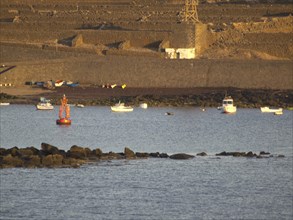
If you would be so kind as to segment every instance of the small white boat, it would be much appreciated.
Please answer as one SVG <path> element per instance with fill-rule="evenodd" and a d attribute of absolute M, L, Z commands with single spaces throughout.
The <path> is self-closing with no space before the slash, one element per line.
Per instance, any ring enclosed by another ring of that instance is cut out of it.
<path fill-rule="evenodd" d="M 270 107 L 261 107 L 260 109 L 262 113 L 272 113 L 281 112 L 284 110 L 282 108 L 274 109 L 268 108 Z"/>
<path fill-rule="evenodd" d="M 235 105 L 234 107 L 233 99 L 229 96 L 227 96 L 223 99 L 222 106 L 222 112 L 225 113 L 236 113 L 237 109 Z"/>
<path fill-rule="evenodd" d="M 40 101 L 36 106 L 37 110 L 53 110 L 54 108 L 54 107 L 50 102 L 50 100 L 48 100 L 43 97 L 42 98 L 41 96 Z"/>
<path fill-rule="evenodd" d="M 82 104 L 76 104 L 76 107 L 80 108 L 84 108 L 84 105 Z"/>
<path fill-rule="evenodd" d="M 283 111 L 278 111 L 274 112 L 274 115 L 282 115 L 283 113 Z"/>
<path fill-rule="evenodd" d="M 54 106 L 50 103 L 38 103 L 36 107 L 37 107 L 38 110 L 53 110 L 54 108 Z"/>
<path fill-rule="evenodd" d="M 10 103 L 0 103 L 0 106 L 6 106 L 10 105 Z"/>
<path fill-rule="evenodd" d="M 133 111 L 133 107 L 129 106 L 125 106 L 125 104 L 120 102 L 118 103 L 113 106 L 111 106 L 111 110 L 114 112 L 131 112 Z"/>
<path fill-rule="evenodd" d="M 55 82 L 55 87 L 61 87 L 63 85 L 64 81 L 62 80 L 58 80 L 56 81 Z"/>
<path fill-rule="evenodd" d="M 147 103 L 141 103 L 140 106 L 140 108 L 147 109 L 148 107 Z"/>

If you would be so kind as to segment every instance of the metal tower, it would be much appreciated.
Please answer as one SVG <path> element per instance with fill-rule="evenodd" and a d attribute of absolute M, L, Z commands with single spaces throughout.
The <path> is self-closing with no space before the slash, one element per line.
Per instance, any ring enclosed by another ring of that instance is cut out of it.
<path fill-rule="evenodd" d="M 189 22 L 196 23 L 200 22 L 198 18 L 197 7 L 199 0 L 185 0 L 185 5 L 183 11 L 183 21 L 185 22 Z"/>

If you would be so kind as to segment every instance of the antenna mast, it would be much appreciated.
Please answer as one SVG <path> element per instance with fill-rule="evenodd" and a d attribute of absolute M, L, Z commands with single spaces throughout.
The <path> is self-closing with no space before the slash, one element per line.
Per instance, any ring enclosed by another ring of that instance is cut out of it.
<path fill-rule="evenodd" d="M 183 10 L 183 21 L 186 22 L 198 23 L 200 22 L 198 18 L 197 7 L 198 3 L 199 5 L 199 0 L 185 0 L 185 6 Z"/>

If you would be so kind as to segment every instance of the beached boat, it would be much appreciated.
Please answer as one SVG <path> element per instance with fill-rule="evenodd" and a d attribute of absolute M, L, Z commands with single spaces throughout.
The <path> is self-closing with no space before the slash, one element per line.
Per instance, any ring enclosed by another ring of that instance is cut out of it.
<path fill-rule="evenodd" d="M 129 106 L 125 106 L 125 104 L 120 102 L 118 103 L 113 106 L 111 106 L 111 110 L 114 112 L 131 112 L 133 111 L 133 107 Z"/>
<path fill-rule="evenodd" d="M 70 107 L 67 103 L 68 101 L 64 93 L 62 100 L 61 98 L 61 104 L 59 110 L 59 119 L 56 120 L 56 124 L 61 125 L 71 125 L 70 112 Z M 65 117 L 63 117 L 63 113 L 65 112 Z"/>
<path fill-rule="evenodd" d="M 272 109 L 268 107 L 261 107 L 260 109 L 262 113 L 270 113 L 281 112 L 284 110 L 282 108 L 274 109 Z"/>
<path fill-rule="evenodd" d="M 57 80 L 57 82 L 56 80 L 54 84 L 55 86 L 56 87 L 61 87 L 63 85 L 64 81 L 62 80 Z"/>
<path fill-rule="evenodd" d="M 231 96 L 227 96 L 223 99 L 222 106 L 222 112 L 225 113 L 236 113 L 237 109 L 235 105 L 234 107 L 233 98 L 232 100 Z"/>
<path fill-rule="evenodd" d="M 50 100 L 48 100 L 43 97 L 42 98 L 41 96 L 40 101 L 36 106 L 37 110 L 53 110 L 54 108 L 54 107 L 50 102 Z"/>

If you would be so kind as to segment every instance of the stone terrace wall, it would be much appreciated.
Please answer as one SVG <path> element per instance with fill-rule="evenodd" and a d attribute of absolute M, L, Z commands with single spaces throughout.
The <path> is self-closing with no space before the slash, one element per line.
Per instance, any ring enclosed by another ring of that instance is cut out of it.
<path fill-rule="evenodd" d="M 293 63 L 288 61 L 276 61 L 228 60 L 168 60 L 157 58 L 135 57 L 108 56 L 92 59 L 88 58 L 80 59 L 76 62 L 72 59 L 67 61 L 65 60 L 56 60 L 49 62 L 25 62 L 13 63 L 17 67 L 1 75 L 1 83 L 24 84 L 25 81 L 44 81 L 52 79 L 55 80 L 59 79 L 77 81 L 83 84 L 101 85 L 105 83 L 114 83 L 121 84 L 125 83 L 130 87 L 175 87 L 179 88 L 202 87 L 226 87 L 266 89 L 293 89 L 293 82 L 292 75 Z"/>

